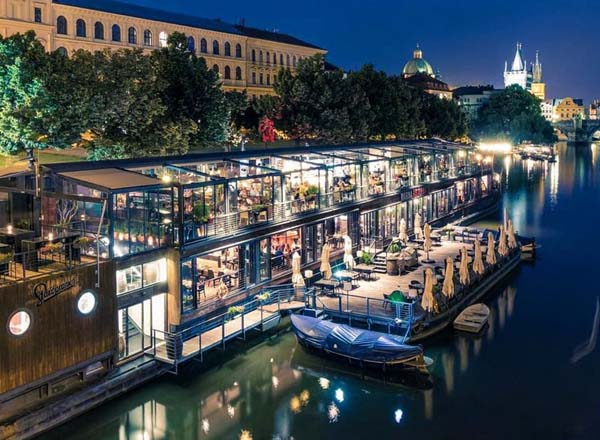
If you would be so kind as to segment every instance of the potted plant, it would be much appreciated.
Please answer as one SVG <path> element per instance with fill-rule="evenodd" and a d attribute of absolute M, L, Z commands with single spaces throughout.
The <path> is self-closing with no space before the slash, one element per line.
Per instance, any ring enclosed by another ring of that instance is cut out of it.
<path fill-rule="evenodd" d="M 263 304 L 267 301 L 268 301 L 271 296 L 271 294 L 269 291 L 265 291 L 260 294 L 256 295 L 255 299 L 256 298 L 261 304 Z"/>
<path fill-rule="evenodd" d="M 198 202 L 193 205 L 192 213 L 193 221 L 199 224 L 206 224 L 209 222 L 210 214 L 210 208 L 203 202 Z"/>
<path fill-rule="evenodd" d="M 79 249 L 83 249 L 90 245 L 93 241 L 93 239 L 88 237 L 83 236 L 76 239 L 75 239 L 73 243 L 73 247 Z"/>
<path fill-rule="evenodd" d="M 0 265 L 4 265 L 9 263 L 12 259 L 14 255 L 14 254 L 12 250 L 10 250 L 6 252 L 0 252 Z"/>
<path fill-rule="evenodd" d="M 360 259 L 362 264 L 369 265 L 373 264 L 373 257 L 370 253 L 369 251 L 363 251 L 361 256 Z"/>
<path fill-rule="evenodd" d="M 306 192 L 305 197 L 307 201 L 314 201 L 319 193 L 319 189 L 318 186 L 314 185 L 309 185 L 306 190 Z"/>
<path fill-rule="evenodd" d="M 252 207 L 253 212 L 257 214 L 262 212 L 267 210 L 265 209 L 267 209 L 266 205 L 262 204 L 257 204 Z"/>
<path fill-rule="evenodd" d="M 229 316 L 229 318 L 230 320 L 235 318 L 235 316 L 244 312 L 244 306 L 230 306 L 228 309 L 227 313 Z"/>

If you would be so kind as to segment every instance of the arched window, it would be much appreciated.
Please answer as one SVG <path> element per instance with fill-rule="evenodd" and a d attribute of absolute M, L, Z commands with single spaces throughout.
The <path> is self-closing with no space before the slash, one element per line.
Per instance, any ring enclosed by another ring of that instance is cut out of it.
<path fill-rule="evenodd" d="M 200 49 L 201 53 L 207 53 L 207 40 L 203 38 L 202 37 L 200 44 Z"/>
<path fill-rule="evenodd" d="M 116 42 L 120 42 L 121 40 L 121 30 L 119 25 L 115 24 L 112 27 L 112 41 Z"/>
<path fill-rule="evenodd" d="M 286 64 L 289 68 L 290 64 L 290 55 L 288 55 L 290 54 L 286 55 Z"/>
<path fill-rule="evenodd" d="M 193 53 L 195 53 L 196 49 L 195 48 L 195 41 L 193 37 L 191 36 L 189 36 L 187 40 L 188 48 L 189 51 Z"/>
<path fill-rule="evenodd" d="M 267 52 L 266 55 L 266 63 L 269 64 L 270 62 L 270 52 Z"/>
<path fill-rule="evenodd" d="M 152 36 L 152 32 L 148 29 L 144 31 L 144 45 L 147 46 L 152 46 L 153 42 Z"/>
<path fill-rule="evenodd" d="M 283 54 L 280 54 L 279 59 L 279 63 L 282 67 L 284 64 L 284 58 Z"/>
<path fill-rule="evenodd" d="M 225 42 L 224 49 L 224 55 L 227 56 L 231 56 L 231 46 L 229 42 Z"/>
<path fill-rule="evenodd" d="M 263 63 L 263 52 L 261 51 L 259 51 L 259 63 Z"/>
<path fill-rule="evenodd" d="M 266 84 L 269 85 L 271 84 L 270 75 L 271 74 L 267 74 L 266 77 Z"/>
<path fill-rule="evenodd" d="M 76 36 L 79 37 L 86 37 L 86 24 L 84 20 L 80 19 L 78 19 L 76 23 Z"/>
<path fill-rule="evenodd" d="M 252 62 L 256 62 L 256 51 L 253 49 L 251 53 L 251 60 Z"/>
<path fill-rule="evenodd" d="M 214 73 L 215 72 L 218 76 L 219 72 L 219 66 L 216 64 L 214 64 L 212 69 Z"/>
<path fill-rule="evenodd" d="M 241 58 L 242 56 L 242 48 L 240 44 L 236 44 L 236 55 L 234 55 L 238 58 Z"/>
<path fill-rule="evenodd" d="M 60 15 L 57 19 L 57 33 L 63 35 L 67 35 L 68 31 L 67 21 L 65 17 Z"/>
<path fill-rule="evenodd" d="M 100 22 L 96 22 L 94 26 L 94 38 L 96 39 L 103 40 L 104 38 L 104 27 L 102 23 Z"/>
<path fill-rule="evenodd" d="M 259 73 L 259 84 L 262 85 L 263 85 L 263 73 L 261 73 L 263 72 Z"/>
<path fill-rule="evenodd" d="M 219 42 L 216 40 L 214 40 L 213 43 L 213 54 L 215 55 L 219 55 Z"/>
<path fill-rule="evenodd" d="M 132 27 L 131 26 L 128 30 L 128 43 L 131 44 L 137 44 L 137 32 L 136 28 Z"/>
<path fill-rule="evenodd" d="M 293 57 L 293 67 L 296 67 L 297 65 L 297 59 L 295 55 Z"/>
<path fill-rule="evenodd" d="M 235 75 L 236 75 L 235 79 L 239 81 L 242 80 L 242 69 L 240 67 L 236 67 Z"/>
<path fill-rule="evenodd" d="M 256 84 L 256 72 L 252 72 L 252 84 Z"/>
<path fill-rule="evenodd" d="M 228 80 L 231 79 L 231 70 L 229 66 L 225 66 L 224 71 L 224 78 Z"/>
<path fill-rule="evenodd" d="M 62 47 L 60 47 L 56 50 L 60 55 L 64 56 L 68 56 L 68 52 L 66 48 Z"/>
<path fill-rule="evenodd" d="M 168 34 L 165 32 L 163 31 L 159 33 L 159 43 L 160 47 L 167 47 L 168 41 Z"/>
<path fill-rule="evenodd" d="M 277 58 L 276 53 L 273 53 L 273 64 L 276 65 L 277 63 Z"/>

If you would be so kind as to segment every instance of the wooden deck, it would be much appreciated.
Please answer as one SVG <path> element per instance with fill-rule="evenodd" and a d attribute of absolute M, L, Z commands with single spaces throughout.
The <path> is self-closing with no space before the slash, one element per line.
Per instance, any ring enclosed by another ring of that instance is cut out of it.
<path fill-rule="evenodd" d="M 434 246 L 428 257 L 435 262 L 427 264 L 420 262 L 426 259 L 426 253 L 419 250 L 419 266 L 401 275 L 394 276 L 377 273 L 372 274 L 371 280 L 360 279 L 358 286 L 347 294 L 338 289 L 337 297 L 319 296 L 318 300 L 327 308 L 339 310 L 341 305 L 342 310 L 363 314 L 376 314 L 392 318 L 396 315 L 393 308 L 385 304 L 383 295 L 398 290 L 413 297 L 417 297 L 417 292 L 413 289 L 409 289 L 410 282 L 414 280 L 424 283 L 426 269 L 438 266 L 445 268 L 445 261 L 448 256 L 454 260 L 464 245 L 469 250 L 473 250 L 473 244 L 456 241 L 442 241 L 440 245 Z M 458 273 L 459 262 L 455 262 L 455 274 Z M 483 255 L 485 255 L 486 247 L 482 246 Z M 444 282 L 440 279 L 439 284 Z"/>
<path fill-rule="evenodd" d="M 277 310 L 277 304 L 274 304 L 275 311 L 268 311 L 266 305 L 263 310 L 257 309 L 247 313 L 239 315 L 223 324 L 192 337 L 183 341 L 182 353 L 178 360 L 180 362 L 201 354 L 211 349 L 222 345 L 227 341 L 244 334 L 248 331 L 275 322 L 280 316 L 279 310 Z M 163 341 L 156 344 L 156 352 L 155 357 L 159 360 L 169 363 L 175 362 L 168 356 L 166 343 Z"/>

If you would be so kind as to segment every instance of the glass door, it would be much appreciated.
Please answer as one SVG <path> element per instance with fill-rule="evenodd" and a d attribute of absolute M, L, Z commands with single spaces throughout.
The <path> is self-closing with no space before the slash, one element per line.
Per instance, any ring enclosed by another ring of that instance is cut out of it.
<path fill-rule="evenodd" d="M 159 330 L 157 338 L 162 339 L 162 333 L 165 329 L 166 317 L 166 294 L 159 294 L 142 302 L 119 310 L 118 315 L 119 341 L 119 359 L 124 359 L 146 351 L 153 347 L 153 340 L 154 330 Z"/>

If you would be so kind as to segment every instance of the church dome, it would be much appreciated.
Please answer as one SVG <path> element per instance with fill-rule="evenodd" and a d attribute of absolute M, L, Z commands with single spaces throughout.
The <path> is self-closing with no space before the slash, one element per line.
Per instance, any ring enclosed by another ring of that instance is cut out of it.
<path fill-rule="evenodd" d="M 418 45 L 413 54 L 413 59 L 409 60 L 405 65 L 403 69 L 402 73 L 404 77 L 408 77 L 416 74 L 421 73 L 434 77 L 434 72 L 432 67 L 422 56 L 422 52 Z"/>

